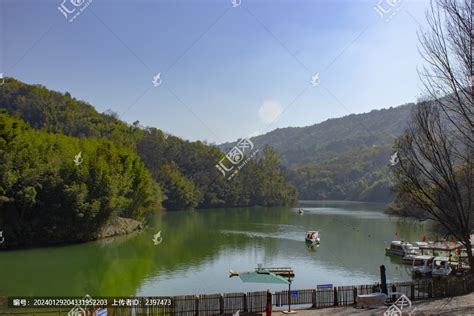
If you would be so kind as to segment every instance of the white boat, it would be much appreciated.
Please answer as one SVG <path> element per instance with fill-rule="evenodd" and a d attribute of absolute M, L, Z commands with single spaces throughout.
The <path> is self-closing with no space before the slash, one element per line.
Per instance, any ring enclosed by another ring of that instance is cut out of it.
<path fill-rule="evenodd" d="M 433 259 L 432 266 L 432 275 L 435 276 L 445 276 L 449 275 L 452 271 L 452 268 L 450 264 L 449 259 L 448 257 L 436 257 Z"/>
<path fill-rule="evenodd" d="M 305 242 L 306 249 L 310 252 L 316 252 L 318 248 L 320 245 L 319 243 Z"/>
<path fill-rule="evenodd" d="M 319 232 L 317 231 L 307 231 L 305 234 L 305 241 L 309 243 L 315 244 L 319 244 L 320 242 Z"/>
<path fill-rule="evenodd" d="M 412 243 L 414 247 L 422 248 L 423 247 L 428 247 L 429 245 L 429 243 L 424 241 L 416 241 Z"/>
<path fill-rule="evenodd" d="M 417 277 L 430 275 L 432 271 L 432 267 L 433 257 L 431 256 L 424 255 L 422 256 L 416 256 L 413 260 L 412 268 L 411 269 L 413 276 Z M 422 264 L 417 264 L 418 262 L 422 262 Z"/>
<path fill-rule="evenodd" d="M 410 247 L 413 247 L 413 245 L 407 242 L 403 241 L 392 241 L 389 248 L 386 248 L 386 254 L 389 255 L 395 255 L 403 257 L 407 254 Z"/>
<path fill-rule="evenodd" d="M 415 258 L 416 257 L 421 255 L 421 252 L 419 247 L 409 247 L 405 255 L 404 255 L 402 260 L 404 264 L 408 264 L 410 265 L 414 263 L 413 261 Z M 415 263 L 417 265 L 421 265 L 423 262 L 419 260 L 416 260 Z"/>

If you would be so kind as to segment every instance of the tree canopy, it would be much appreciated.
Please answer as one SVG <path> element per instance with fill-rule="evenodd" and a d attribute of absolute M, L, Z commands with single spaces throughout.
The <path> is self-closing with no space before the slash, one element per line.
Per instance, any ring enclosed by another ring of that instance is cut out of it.
<path fill-rule="evenodd" d="M 153 180 L 138 156 L 128 148 L 116 145 L 109 141 L 92 138 L 80 139 L 57 134 L 34 130 L 18 119 L 11 117 L 3 111 L 0 116 L 0 222 L 9 237 L 9 245 L 47 243 L 88 240 L 93 239 L 100 228 L 113 216 L 117 216 L 143 220 L 145 213 L 160 209 L 162 198 L 160 188 Z"/>
<path fill-rule="evenodd" d="M 146 213 L 164 208 L 171 210 L 222 207 L 264 205 L 269 206 L 288 205 L 297 203 L 296 191 L 284 178 L 276 153 L 267 148 L 261 158 L 249 161 L 232 180 L 226 179 L 215 166 L 224 154 L 216 148 L 199 141 L 191 142 L 165 133 L 157 128 L 140 126 L 138 121 L 129 125 L 122 121 L 111 111 L 100 114 L 89 104 L 62 93 L 52 91 L 40 85 L 27 85 L 10 77 L 0 88 L 0 107 L 3 111 L 0 118 L 0 221 L 12 231 L 8 234 L 25 244 L 52 241 L 84 240 L 90 238 L 113 216 L 119 216 L 142 220 Z M 74 159 L 80 153 L 80 165 L 75 164 Z"/>

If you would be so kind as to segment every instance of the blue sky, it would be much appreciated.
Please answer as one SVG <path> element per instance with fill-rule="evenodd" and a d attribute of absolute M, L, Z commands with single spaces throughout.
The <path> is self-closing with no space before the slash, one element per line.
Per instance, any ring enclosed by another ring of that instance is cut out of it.
<path fill-rule="evenodd" d="M 28 83 L 38 83 L 62 92 L 68 91 L 75 97 L 93 104 L 100 112 L 111 109 L 129 123 L 139 120 L 142 125 L 153 126 L 186 139 L 219 143 L 288 126 L 305 126 L 352 113 L 361 113 L 414 101 L 420 94 L 421 88 L 416 69 L 423 64 L 417 50 L 417 29 L 425 23 L 424 14 L 429 2 L 411 0 L 403 3 L 400 10 L 387 22 L 373 8 L 380 0 L 272 0 L 242 0 L 235 8 L 229 0 L 93 0 L 73 22 L 68 22 L 58 9 L 62 0 L 1 0 L 0 72 Z M 154 88 L 151 78 L 161 72 L 162 85 Z M 313 88 L 310 77 L 319 72 L 320 84 Z M 66 8 L 74 8 L 70 2 L 83 0 L 66 0 Z M 381 5 L 387 8 L 386 0 Z"/>

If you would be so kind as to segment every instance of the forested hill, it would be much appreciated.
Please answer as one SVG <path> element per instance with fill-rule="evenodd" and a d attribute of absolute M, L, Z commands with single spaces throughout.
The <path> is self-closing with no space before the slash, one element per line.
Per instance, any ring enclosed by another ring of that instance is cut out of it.
<path fill-rule="evenodd" d="M 92 105 L 74 98 L 68 93 L 59 93 L 38 85 L 29 85 L 8 77 L 4 85 L 0 85 L 0 225 L 8 230 L 8 235 L 19 245 L 49 242 L 79 241 L 94 235 L 107 221 L 118 216 L 142 220 L 146 213 L 158 210 L 163 207 L 170 210 L 182 209 L 260 205 L 267 206 L 296 204 L 297 198 L 295 189 L 284 179 L 276 153 L 270 148 L 261 149 L 259 158 L 248 161 L 235 177 L 228 181 L 215 166 L 225 154 L 215 148 L 201 142 L 190 142 L 168 134 L 156 128 L 139 126 L 139 122 L 129 125 L 122 121 L 113 113 L 98 113 Z"/>
<path fill-rule="evenodd" d="M 401 134 L 406 126 L 413 104 L 407 104 L 398 107 L 373 111 L 362 114 L 354 114 L 340 118 L 327 120 L 321 123 L 305 127 L 292 127 L 277 129 L 269 133 L 252 138 L 256 146 L 270 145 L 278 152 L 282 163 L 289 168 L 286 177 L 296 186 L 300 199 L 337 199 L 382 202 L 388 202 L 394 197 L 390 189 L 391 184 L 388 175 L 389 162 L 390 156 L 393 152 L 392 146 L 395 138 Z M 219 147 L 224 151 L 234 145 L 227 142 Z"/>

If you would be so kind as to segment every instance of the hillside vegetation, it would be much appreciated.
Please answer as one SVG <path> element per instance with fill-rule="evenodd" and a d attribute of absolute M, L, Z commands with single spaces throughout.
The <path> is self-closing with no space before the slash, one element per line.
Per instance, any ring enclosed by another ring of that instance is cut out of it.
<path fill-rule="evenodd" d="M 98 113 L 91 104 L 74 99 L 69 93 L 54 92 L 40 85 L 29 85 L 10 78 L 0 88 L 0 156 L 0 225 L 5 227 L 12 243 L 22 245 L 50 242 L 79 241 L 94 235 L 110 219 L 118 216 L 142 220 L 148 213 L 164 208 L 171 210 L 182 209 L 260 205 L 267 206 L 296 204 L 296 190 L 284 179 L 276 153 L 269 147 L 262 149 L 259 158 L 248 162 L 231 181 L 223 176 L 215 166 L 224 154 L 217 149 L 200 142 L 189 142 L 150 127 L 141 127 L 138 121 L 129 126 L 112 113 Z M 73 160 L 80 151 L 83 159 L 82 164 L 76 165 Z"/>
<path fill-rule="evenodd" d="M 253 142 L 258 146 L 270 145 L 277 151 L 282 162 L 287 168 L 286 177 L 297 189 L 300 199 L 328 199 L 382 202 L 388 202 L 392 200 L 393 196 L 391 189 L 392 184 L 389 178 L 389 162 L 394 141 L 405 129 L 413 104 L 408 104 L 394 108 L 372 111 L 368 113 L 347 116 L 335 119 L 331 119 L 321 123 L 305 127 L 292 127 L 280 129 L 252 138 Z M 220 146 L 223 151 L 230 148 L 233 144 L 227 143 Z"/>
<path fill-rule="evenodd" d="M 117 216 L 142 220 L 146 211 L 152 209 L 159 209 L 163 197 L 159 187 L 153 180 L 138 156 L 129 149 L 106 140 L 92 139 L 81 139 L 34 130 L 22 121 L 6 114 L 4 110 L 0 114 L 0 224 L 8 237 L 8 246 L 90 240 L 110 218 Z M 79 151 L 84 157 L 79 165 L 75 164 L 73 159 Z"/>

